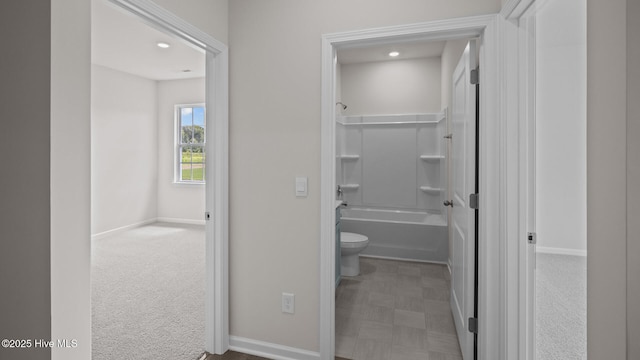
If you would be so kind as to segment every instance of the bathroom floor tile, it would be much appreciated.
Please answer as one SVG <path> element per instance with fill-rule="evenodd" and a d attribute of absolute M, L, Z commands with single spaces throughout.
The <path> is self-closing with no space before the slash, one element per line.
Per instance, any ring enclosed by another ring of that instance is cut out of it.
<path fill-rule="evenodd" d="M 358 339 L 367 339 L 390 343 L 392 342 L 393 325 L 389 324 L 381 323 L 370 321 L 362 321 L 358 335 Z"/>
<path fill-rule="evenodd" d="M 390 343 L 367 339 L 358 339 L 356 345 L 355 351 L 353 359 L 356 360 L 389 360 L 391 352 L 391 348 Z"/>
<path fill-rule="evenodd" d="M 414 298 L 423 298 L 423 289 L 422 287 L 414 286 L 397 286 L 397 290 L 395 294 L 399 296 L 402 296 Z"/>
<path fill-rule="evenodd" d="M 445 266 L 437 264 L 416 263 L 361 257 L 361 275 L 357 277 L 344 277 L 336 292 L 336 356 L 352 359 L 391 359 L 396 360 L 413 359 L 446 360 L 460 360 L 460 352 L 449 302 L 450 283 L 447 279 L 448 270 Z"/>
<path fill-rule="evenodd" d="M 415 350 L 425 351 L 429 351 L 427 335 L 427 331 L 423 329 L 418 329 L 409 327 L 401 326 L 394 326 L 393 335 L 393 345 Z"/>
<path fill-rule="evenodd" d="M 450 303 L 447 301 L 424 300 L 424 309 L 425 313 L 444 314 L 450 314 L 451 310 Z"/>
<path fill-rule="evenodd" d="M 368 291 L 388 294 L 395 296 L 399 290 L 396 282 L 394 281 L 371 280 L 367 281 Z"/>
<path fill-rule="evenodd" d="M 463 360 L 462 356 L 461 355 L 447 354 L 433 351 L 429 351 L 428 354 L 428 359 L 431 360 Z"/>
<path fill-rule="evenodd" d="M 396 280 L 397 278 L 398 285 L 404 287 L 422 287 L 422 277 L 419 275 L 410 275 L 398 274 Z"/>
<path fill-rule="evenodd" d="M 347 316 L 343 317 L 337 317 L 335 323 L 335 334 L 343 336 L 351 336 L 356 337 L 358 334 L 360 329 L 361 321 L 360 319 L 352 316 Z"/>
<path fill-rule="evenodd" d="M 410 265 L 399 265 L 398 268 L 398 274 L 403 275 L 417 276 L 421 276 L 421 271 L 420 267 L 412 264 Z"/>
<path fill-rule="evenodd" d="M 424 287 L 443 288 L 447 289 L 450 287 L 450 283 L 446 280 L 442 278 L 422 277 L 421 282 L 421 286 Z"/>
<path fill-rule="evenodd" d="M 427 300 L 446 301 L 448 302 L 450 299 L 450 290 L 446 288 L 432 287 L 426 287 L 422 288 L 423 298 Z"/>
<path fill-rule="evenodd" d="M 389 307 L 380 306 L 372 305 L 364 305 L 363 308 L 362 319 L 372 321 L 389 324 L 393 324 L 393 309 Z"/>
<path fill-rule="evenodd" d="M 427 329 L 426 324 L 426 315 L 422 312 L 408 311 L 404 310 L 396 309 L 394 311 L 394 320 L 393 324 L 397 326 L 402 326 L 420 329 Z"/>
<path fill-rule="evenodd" d="M 335 339 L 336 343 L 335 356 L 340 357 L 349 358 L 347 359 L 352 359 L 354 354 L 356 345 L 357 337 L 353 336 L 342 336 L 336 335 Z"/>
<path fill-rule="evenodd" d="M 428 352 L 397 346 L 393 346 L 391 350 L 391 356 L 390 360 L 431 360 Z"/>
<path fill-rule="evenodd" d="M 413 297 L 398 295 L 395 299 L 395 308 L 398 309 L 411 311 L 418 312 L 425 312 L 425 301 L 422 296 L 418 297 Z"/>
<path fill-rule="evenodd" d="M 338 298 L 336 300 L 336 304 L 341 304 L 338 306 L 356 306 L 364 304 L 368 298 L 368 291 L 364 290 L 357 289 L 351 288 L 346 288 L 340 291 Z"/>
<path fill-rule="evenodd" d="M 435 332 L 439 332 L 444 334 L 457 335 L 453 318 L 452 314 L 438 314 L 430 313 L 426 314 L 426 318 L 427 330 Z"/>
<path fill-rule="evenodd" d="M 461 355 L 458 339 L 456 335 L 445 334 L 437 332 L 431 331 L 427 331 L 428 349 L 432 351 L 455 355 Z"/>
<path fill-rule="evenodd" d="M 371 305 L 388 307 L 393 308 L 397 299 L 394 295 L 390 294 L 375 292 L 370 292 L 368 297 L 367 304 Z"/>

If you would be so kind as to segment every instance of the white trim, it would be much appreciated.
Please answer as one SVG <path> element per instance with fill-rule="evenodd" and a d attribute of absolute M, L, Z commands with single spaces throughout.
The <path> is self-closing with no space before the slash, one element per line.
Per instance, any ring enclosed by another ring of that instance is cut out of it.
<path fill-rule="evenodd" d="M 322 37 L 321 161 L 320 266 L 320 319 L 319 342 L 321 359 L 333 359 L 335 348 L 335 237 L 334 227 L 335 205 L 334 192 L 336 186 L 335 171 L 335 60 L 336 49 L 350 47 L 419 39 L 432 40 L 456 39 L 482 36 L 479 58 L 484 70 L 480 71 L 481 97 L 481 113 L 480 146 L 482 170 L 480 174 L 480 204 L 479 239 L 481 244 L 479 269 L 480 285 L 479 316 L 480 320 L 479 359 L 508 359 L 504 354 L 506 338 L 503 323 L 506 310 L 502 307 L 506 302 L 505 280 L 499 276 L 505 270 L 503 266 L 506 255 L 499 250 L 506 242 L 506 233 L 499 227 L 506 222 L 506 209 L 500 207 L 507 180 L 505 168 L 506 162 L 504 126 L 506 122 L 500 107 L 504 80 L 502 62 L 499 55 L 502 49 L 500 30 L 502 20 L 496 14 L 472 17 L 324 35 Z"/>
<path fill-rule="evenodd" d="M 229 337 L 228 304 L 228 128 L 228 47 L 206 33 L 150 0 L 107 0 L 126 11 L 139 17 L 151 26 L 184 39 L 195 47 L 206 51 L 206 106 L 207 110 L 206 127 L 209 134 L 213 133 L 213 148 L 207 148 L 207 168 L 213 169 L 213 176 L 209 177 L 205 185 L 206 201 L 206 208 L 212 215 L 212 220 L 206 223 L 206 289 L 205 304 L 205 351 L 216 354 L 222 354 L 228 349 Z"/>
<path fill-rule="evenodd" d="M 535 116 L 535 39 L 530 36 L 536 24 L 529 16 L 532 1 L 528 0 L 520 3 L 526 3 L 527 10 L 519 13 L 517 19 L 513 19 L 513 24 L 517 26 L 517 31 L 513 27 L 514 33 L 513 42 L 517 41 L 518 49 L 516 70 L 518 74 L 517 82 L 519 137 L 519 167 L 520 187 L 519 201 L 520 205 L 519 232 L 523 235 L 520 239 L 518 259 L 519 272 L 519 306 L 520 312 L 518 316 L 519 348 L 519 358 L 525 360 L 532 360 L 536 359 L 535 352 L 535 268 L 536 244 L 530 244 L 524 239 L 524 235 L 529 232 L 535 232 L 535 205 L 536 191 L 535 158 L 536 127 Z"/>
<path fill-rule="evenodd" d="M 155 223 L 158 220 L 155 218 L 151 219 L 145 220 L 144 221 L 124 226 L 116 228 L 102 232 L 90 235 L 92 241 L 101 239 L 119 234 L 132 229 Z"/>
<path fill-rule="evenodd" d="M 187 180 L 181 180 L 182 173 L 181 169 L 182 159 L 180 149 L 182 145 L 181 118 L 181 108 L 191 108 L 200 107 L 204 108 L 205 120 L 207 115 L 206 103 L 182 103 L 180 104 L 174 104 L 174 138 L 173 142 L 174 148 L 174 167 L 173 184 L 178 185 L 204 185 L 207 181 Z M 206 158 L 206 140 L 208 132 L 205 121 L 205 137 L 204 142 L 200 144 L 195 145 L 202 148 Z M 206 165 L 205 170 L 206 172 Z"/>
<path fill-rule="evenodd" d="M 388 260 L 394 260 L 407 262 L 420 263 L 429 264 L 444 265 L 448 267 L 446 268 L 450 268 L 449 263 L 448 261 L 431 261 L 416 259 L 411 259 L 396 257 L 383 256 L 373 255 L 365 255 L 359 254 L 360 257 L 377 259 Z"/>
<path fill-rule="evenodd" d="M 160 31 L 174 35 L 201 49 L 212 52 L 216 55 L 227 51 L 227 46 L 203 31 L 150 0 L 107 0 L 119 6 L 129 13 L 136 15 L 149 25 L 160 30 Z"/>
<path fill-rule="evenodd" d="M 320 360 L 320 353 L 281 345 L 234 336 L 231 336 L 229 349 L 234 351 L 276 360 Z"/>
<path fill-rule="evenodd" d="M 508 0 L 506 4 L 502 8 L 500 14 L 502 17 L 508 20 L 513 20 L 517 21 L 529 8 L 536 0 Z"/>
<path fill-rule="evenodd" d="M 587 257 L 587 250 L 571 249 L 563 248 L 545 247 L 541 247 L 537 246 L 536 249 L 536 253 L 549 254 L 565 255 L 576 256 Z"/>
<path fill-rule="evenodd" d="M 198 225 L 204 226 L 206 224 L 205 220 L 198 220 L 190 219 L 178 218 L 158 217 L 157 222 L 167 223 L 174 224 Z"/>

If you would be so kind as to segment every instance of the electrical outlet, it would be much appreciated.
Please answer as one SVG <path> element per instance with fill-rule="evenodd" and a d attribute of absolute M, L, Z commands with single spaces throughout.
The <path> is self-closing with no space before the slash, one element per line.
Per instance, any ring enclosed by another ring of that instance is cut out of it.
<path fill-rule="evenodd" d="M 285 313 L 289 313 L 293 314 L 294 313 L 295 303 L 295 298 L 294 294 L 288 293 L 282 293 L 282 312 Z"/>

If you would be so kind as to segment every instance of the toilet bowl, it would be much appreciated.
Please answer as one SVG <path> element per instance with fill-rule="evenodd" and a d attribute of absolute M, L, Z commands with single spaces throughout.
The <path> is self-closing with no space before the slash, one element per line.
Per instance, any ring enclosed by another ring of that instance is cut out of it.
<path fill-rule="evenodd" d="M 341 250 L 341 276 L 357 276 L 360 274 L 359 257 L 359 253 L 365 249 L 369 242 L 368 237 L 361 234 L 346 232 L 340 232 Z"/>

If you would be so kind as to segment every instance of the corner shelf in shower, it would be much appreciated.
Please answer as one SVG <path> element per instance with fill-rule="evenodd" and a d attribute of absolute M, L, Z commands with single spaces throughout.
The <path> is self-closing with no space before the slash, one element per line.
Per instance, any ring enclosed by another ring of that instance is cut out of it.
<path fill-rule="evenodd" d="M 346 190 L 357 190 L 359 188 L 359 184 L 342 184 L 340 185 L 339 185 L 341 189 Z"/>
<path fill-rule="evenodd" d="M 435 162 L 440 161 L 444 159 L 444 156 L 442 155 L 422 155 L 421 154 L 420 159 L 427 162 Z"/>
<path fill-rule="evenodd" d="M 443 189 L 441 188 L 436 188 L 428 186 L 420 186 L 420 188 L 419 188 L 421 191 L 431 195 L 435 195 L 440 193 Z"/>
<path fill-rule="evenodd" d="M 338 155 L 337 158 L 343 160 L 357 160 L 361 157 L 358 155 Z"/>

